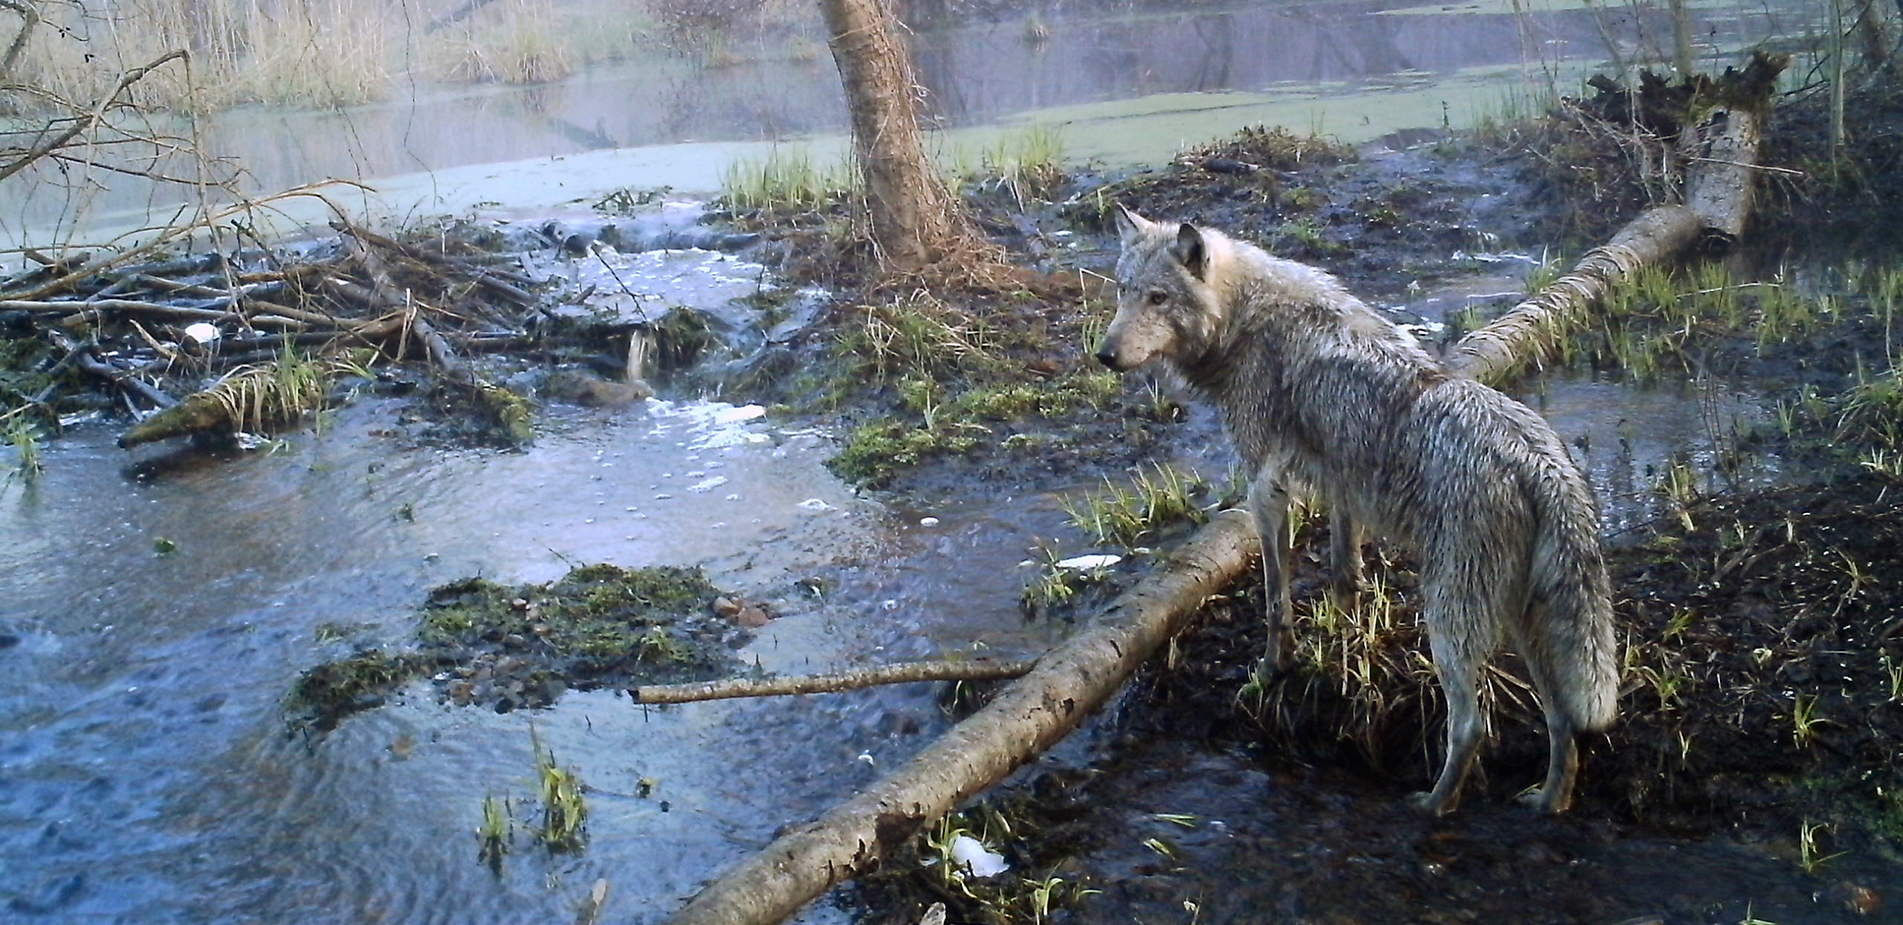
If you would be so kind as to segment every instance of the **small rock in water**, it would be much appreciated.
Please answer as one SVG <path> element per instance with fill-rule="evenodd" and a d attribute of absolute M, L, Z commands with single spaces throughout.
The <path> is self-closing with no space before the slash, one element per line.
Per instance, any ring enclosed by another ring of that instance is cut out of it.
<path fill-rule="evenodd" d="M 574 369 L 562 369 L 551 372 L 545 379 L 542 386 L 542 394 L 549 399 L 592 407 L 610 407 L 630 404 L 653 396 L 653 389 L 641 380 L 619 381 L 603 380 L 583 371 Z"/>

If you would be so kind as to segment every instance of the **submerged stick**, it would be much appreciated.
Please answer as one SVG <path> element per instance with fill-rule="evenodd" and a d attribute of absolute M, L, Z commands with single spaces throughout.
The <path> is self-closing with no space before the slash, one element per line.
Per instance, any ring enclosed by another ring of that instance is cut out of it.
<path fill-rule="evenodd" d="M 829 674 L 760 678 L 733 678 L 689 684 L 643 686 L 628 691 L 637 704 L 667 704 L 738 698 L 836 692 L 900 683 L 948 681 L 988 681 L 1021 677 L 1035 667 L 1036 661 L 1000 661 L 989 659 L 965 659 L 892 664 Z"/>
<path fill-rule="evenodd" d="M 987 788 L 1064 737 L 1112 695 L 1131 672 L 1186 623 L 1205 598 L 1230 584 L 1244 571 L 1258 547 L 1253 525 L 1245 513 L 1225 510 L 1174 553 L 1170 568 L 1146 577 L 1073 636 L 1042 658 L 1034 669 L 901 768 L 814 822 L 795 827 L 705 887 L 667 922 L 671 925 L 757 925 L 782 921 L 831 886 L 865 872 L 964 799 Z"/>

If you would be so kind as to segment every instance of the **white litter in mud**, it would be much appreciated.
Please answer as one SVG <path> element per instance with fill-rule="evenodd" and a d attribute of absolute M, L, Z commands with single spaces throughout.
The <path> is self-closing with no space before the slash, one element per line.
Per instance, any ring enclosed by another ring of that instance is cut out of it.
<path fill-rule="evenodd" d="M 1095 554 L 1079 556 L 1061 560 L 1055 563 L 1057 567 L 1066 569 L 1089 570 L 1108 567 L 1116 564 L 1123 560 L 1121 556 L 1112 554 Z"/>
<path fill-rule="evenodd" d="M 956 865 L 966 870 L 970 876 L 978 878 L 989 878 L 1005 872 L 1010 867 L 1002 855 L 989 850 L 978 840 L 968 835 L 960 835 L 954 838 L 951 847 L 951 857 Z"/>
<path fill-rule="evenodd" d="M 697 493 L 705 493 L 728 482 L 727 477 L 717 475 L 705 479 L 689 487 L 687 491 Z"/>
<path fill-rule="evenodd" d="M 812 498 L 798 503 L 796 506 L 800 510 L 812 512 L 821 512 L 833 510 L 834 506 L 823 500 L 818 498 Z"/>

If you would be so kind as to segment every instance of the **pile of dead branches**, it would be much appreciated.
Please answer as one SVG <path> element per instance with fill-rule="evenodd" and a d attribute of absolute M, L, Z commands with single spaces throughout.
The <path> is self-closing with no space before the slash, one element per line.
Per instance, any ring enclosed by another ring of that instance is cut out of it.
<path fill-rule="evenodd" d="M 421 243 L 406 243 L 336 220 L 336 239 L 292 250 L 262 248 L 207 252 L 141 262 L 80 252 L 59 260 L 29 251 L 39 266 L 0 282 L 0 326 L 13 338 L 38 337 L 48 345 L 39 364 L 46 382 L 30 393 L 0 394 L 11 413 L 33 413 L 56 422 L 62 393 L 104 387 L 141 423 L 121 439 L 126 446 L 180 435 L 271 428 L 308 412 L 324 392 L 287 364 L 305 363 L 320 374 L 382 361 L 426 358 L 436 367 L 438 381 L 467 390 L 488 405 L 507 430 L 526 440 L 527 412 L 520 399 L 482 381 L 460 356 L 475 344 L 522 340 L 540 308 L 534 280 L 519 267 L 518 258 L 488 253 L 449 234 Z"/>

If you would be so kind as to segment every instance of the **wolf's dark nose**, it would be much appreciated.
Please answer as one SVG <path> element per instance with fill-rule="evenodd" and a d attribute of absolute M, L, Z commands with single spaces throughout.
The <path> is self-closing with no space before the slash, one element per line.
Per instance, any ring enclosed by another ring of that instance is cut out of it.
<path fill-rule="evenodd" d="M 1114 370 L 1118 370 L 1115 352 L 1107 348 L 1098 350 L 1095 354 L 1096 359 L 1109 369 Z"/>

